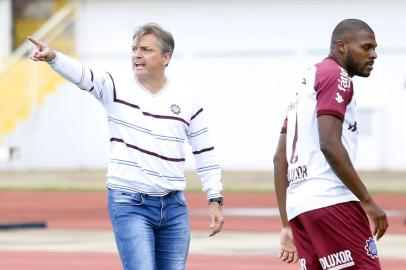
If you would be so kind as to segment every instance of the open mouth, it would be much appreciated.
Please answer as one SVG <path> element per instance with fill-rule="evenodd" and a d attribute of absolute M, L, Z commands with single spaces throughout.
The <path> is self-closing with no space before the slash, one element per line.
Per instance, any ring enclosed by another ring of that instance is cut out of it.
<path fill-rule="evenodd" d="M 145 67 L 145 64 L 143 63 L 135 63 L 135 67 L 138 68 L 140 68 Z"/>

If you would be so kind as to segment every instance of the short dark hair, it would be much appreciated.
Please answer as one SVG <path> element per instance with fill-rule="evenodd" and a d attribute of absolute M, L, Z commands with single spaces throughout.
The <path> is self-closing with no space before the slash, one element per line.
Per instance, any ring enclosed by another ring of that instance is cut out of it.
<path fill-rule="evenodd" d="M 353 33 L 361 31 L 365 31 L 369 32 L 374 33 L 372 29 L 368 24 L 361 20 L 357 19 L 346 19 L 337 24 L 337 25 L 333 31 L 332 33 L 331 40 L 331 44 L 334 44 L 339 40 L 343 39 L 344 36 L 349 33 Z"/>
<path fill-rule="evenodd" d="M 170 53 L 170 55 L 172 55 L 174 50 L 175 44 L 172 34 L 168 31 L 164 30 L 161 26 L 155 23 L 147 23 L 147 24 L 140 26 L 135 32 L 133 36 L 133 40 L 139 37 L 149 34 L 155 35 L 158 39 L 160 43 L 160 46 L 162 53 Z"/>

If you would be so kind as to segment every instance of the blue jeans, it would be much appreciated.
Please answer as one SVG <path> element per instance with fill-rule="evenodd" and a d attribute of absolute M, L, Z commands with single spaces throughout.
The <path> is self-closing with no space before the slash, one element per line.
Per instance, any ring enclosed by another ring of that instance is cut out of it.
<path fill-rule="evenodd" d="M 150 196 L 145 194 L 108 189 L 108 204 L 110 219 L 113 227 L 116 243 L 124 269 L 125 270 L 184 270 L 188 253 L 190 240 L 189 218 L 186 203 L 183 192 L 179 191 L 173 192 L 161 197 Z"/>

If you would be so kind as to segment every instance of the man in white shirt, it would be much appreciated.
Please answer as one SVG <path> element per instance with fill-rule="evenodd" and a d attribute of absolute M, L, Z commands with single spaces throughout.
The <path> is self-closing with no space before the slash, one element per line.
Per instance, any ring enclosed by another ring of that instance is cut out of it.
<path fill-rule="evenodd" d="M 106 110 L 109 122 L 111 151 L 107 179 L 109 213 L 117 245 L 124 269 L 129 270 L 141 269 L 146 270 L 176 270 L 185 269 L 190 239 L 189 221 L 187 207 L 183 192 L 186 184 L 184 173 L 185 154 L 184 143 L 188 141 L 196 158 L 197 171 L 202 182 L 204 192 L 206 192 L 211 215 L 210 236 L 220 232 L 224 221 L 221 208 L 223 202 L 221 173 L 210 138 L 203 108 L 191 92 L 171 84 L 165 74 L 165 70 L 171 59 L 175 45 L 171 33 L 163 29 L 157 24 L 150 23 L 140 27 L 133 36 L 132 53 L 132 67 L 135 80 L 130 84 L 117 80 L 115 75 L 105 72 L 97 72 L 83 65 L 79 62 L 51 49 L 47 45 L 32 38 L 27 37 L 36 47 L 31 59 L 48 62 L 51 68 L 62 76 L 82 89 L 89 92 L 99 100 Z"/>
<path fill-rule="evenodd" d="M 365 22 L 355 19 L 348 19 L 339 23 L 332 33 L 330 54 L 326 59 L 307 70 L 302 80 L 298 85 L 298 91 L 288 108 L 287 117 L 283 126 L 274 160 L 275 186 L 281 218 L 283 226 L 281 236 L 281 259 L 289 263 L 299 261 L 302 269 L 380 269 L 375 242 L 369 228 L 368 215 L 374 224 L 374 234 L 378 239 L 383 236 L 388 226 L 386 214 L 373 200 L 353 167 L 356 155 L 358 134 L 355 97 L 351 77 L 356 76 L 368 77 L 377 56 L 375 49 L 377 45 L 373 31 Z"/>

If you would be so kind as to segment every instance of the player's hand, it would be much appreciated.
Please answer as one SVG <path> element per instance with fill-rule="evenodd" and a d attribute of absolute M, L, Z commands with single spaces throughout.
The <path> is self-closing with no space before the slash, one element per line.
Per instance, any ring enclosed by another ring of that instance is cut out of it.
<path fill-rule="evenodd" d="M 210 225 L 211 231 L 209 235 L 209 236 L 213 236 L 221 231 L 222 227 L 224 223 L 224 218 L 222 212 L 221 206 L 220 204 L 216 202 L 212 202 L 211 204 L 210 202 L 210 221 L 211 219 Z"/>
<path fill-rule="evenodd" d="M 35 45 L 35 48 L 33 53 L 30 58 L 35 61 L 41 61 L 50 62 L 55 59 L 56 55 L 56 52 L 45 44 L 45 43 L 39 41 L 28 35 L 27 39 Z"/>
<path fill-rule="evenodd" d="M 295 244 L 294 245 L 293 236 L 290 227 L 283 227 L 281 231 L 280 240 L 280 252 L 279 256 L 281 260 L 287 263 L 296 263 L 298 260 L 298 255 Z"/>
<path fill-rule="evenodd" d="M 371 199 L 366 202 L 363 203 L 362 206 L 364 210 L 370 218 L 374 224 L 374 228 L 373 235 L 377 237 L 375 238 L 378 240 L 384 235 L 388 227 L 388 222 L 387 217 L 384 211 Z"/>

